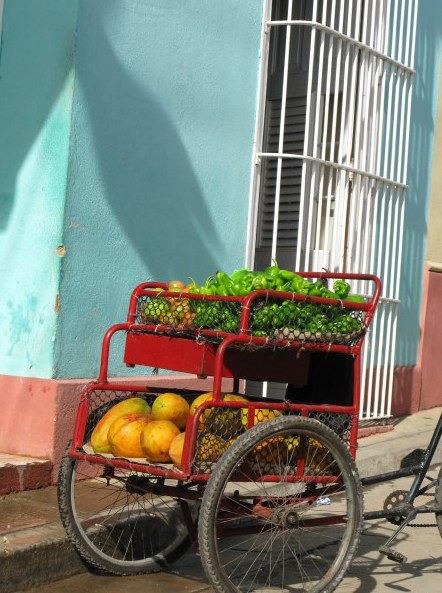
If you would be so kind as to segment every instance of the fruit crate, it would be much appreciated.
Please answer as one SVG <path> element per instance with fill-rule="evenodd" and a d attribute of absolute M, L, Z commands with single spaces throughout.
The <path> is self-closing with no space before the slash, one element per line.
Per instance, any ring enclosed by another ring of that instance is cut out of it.
<path fill-rule="evenodd" d="M 223 367 L 221 376 L 250 378 L 250 366 L 259 372 L 256 380 L 288 381 L 298 371 L 294 362 L 294 350 L 304 349 L 352 353 L 359 349 L 364 335 L 372 319 L 380 292 L 380 282 L 375 276 L 358 274 L 304 273 L 305 278 L 318 279 L 324 283 L 338 279 L 365 283 L 372 291 L 361 303 L 272 290 L 256 290 L 244 297 L 227 297 L 173 292 L 167 291 L 167 285 L 159 283 L 142 283 L 134 291 L 129 305 L 126 345 L 124 359 L 127 365 L 144 365 L 211 376 L 215 375 L 216 362 L 221 353 Z M 270 355 L 275 351 L 291 350 L 291 353 Z M 240 355 L 232 350 L 242 350 Z"/>
<path fill-rule="evenodd" d="M 90 440 L 93 429 L 111 408 L 122 401 L 131 398 L 142 398 L 151 406 L 156 398 L 168 389 L 112 384 L 93 384 L 89 385 L 82 394 L 70 456 L 101 467 L 128 470 L 163 478 L 190 480 L 196 482 L 207 481 L 221 456 L 241 435 L 252 427 L 271 419 L 289 415 L 303 415 L 320 421 L 333 430 L 350 450 L 354 426 L 356 422 L 355 414 L 343 406 L 333 406 L 333 409 L 318 405 L 295 404 L 285 401 L 248 397 L 232 394 L 217 402 L 211 399 L 210 393 L 199 392 L 190 390 L 174 390 L 190 403 L 201 395 L 203 400 L 194 413 L 190 415 L 184 428 L 185 438 L 181 465 L 178 467 L 171 462 L 165 463 L 154 463 L 142 458 L 119 457 L 108 453 L 94 453 Z M 258 462 L 266 472 L 271 473 L 272 453 L 270 446 L 269 450 L 255 451 L 255 458 L 250 459 L 251 471 Z"/>
<path fill-rule="evenodd" d="M 128 319 L 156 333 L 163 333 L 192 338 L 203 336 L 217 341 L 230 334 L 248 335 L 252 338 L 261 337 L 275 345 L 293 341 L 312 342 L 320 342 L 351 345 L 357 342 L 365 330 L 365 316 L 371 307 L 354 302 L 273 290 L 258 290 L 241 297 L 206 295 L 173 292 L 167 291 L 167 285 L 145 283 L 136 288 L 136 309 L 131 306 Z M 328 275 L 324 274 L 320 280 L 326 284 Z"/>
<path fill-rule="evenodd" d="M 337 433 L 355 456 L 357 437 L 357 419 L 359 411 L 360 351 L 380 294 L 381 284 L 377 276 L 356 274 L 304 273 L 307 278 L 319 278 L 325 282 L 338 278 L 363 282 L 373 290 L 364 303 L 345 301 L 267 290 L 256 291 L 244 297 L 225 297 L 169 292 L 166 284 L 152 282 L 140 284 L 131 294 L 127 322 L 112 326 L 104 335 L 99 378 L 82 393 L 71 455 L 118 467 L 129 467 L 156 475 L 199 479 L 207 479 L 217 460 L 242 432 L 254 426 L 255 414 L 299 414 L 320 419 Z M 134 459 L 124 460 L 94 455 L 87 442 L 89 427 L 98 421 L 100 414 L 114 401 L 137 394 L 152 401 L 161 390 L 108 382 L 108 361 L 111 338 L 120 330 L 126 333 L 124 360 L 128 366 L 140 365 L 193 374 L 201 378 L 213 377 L 211 401 L 205 403 L 188 420 L 181 468 L 160 466 Z M 346 355 L 353 370 L 350 402 L 322 401 L 316 402 L 298 402 L 264 399 L 249 402 L 223 401 L 221 394 L 222 379 L 234 379 L 234 393 L 238 392 L 239 380 L 274 381 L 296 386 L 305 384 L 308 379 L 310 357 L 322 352 L 328 356 L 331 352 Z M 218 312 L 224 307 L 229 313 L 229 327 L 222 326 L 223 316 L 205 315 L 203 324 L 198 322 L 198 315 L 216 305 Z M 306 329 L 314 316 L 322 316 L 325 329 Z M 337 324 L 334 331 L 327 324 L 342 317 L 350 324 L 343 329 Z M 274 312 L 270 320 L 263 322 L 263 311 Z M 168 303 L 168 309 L 161 306 Z"/>

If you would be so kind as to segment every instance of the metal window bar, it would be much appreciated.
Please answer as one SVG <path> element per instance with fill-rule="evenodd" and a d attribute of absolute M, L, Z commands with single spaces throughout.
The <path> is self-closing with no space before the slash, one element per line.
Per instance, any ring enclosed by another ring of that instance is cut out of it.
<path fill-rule="evenodd" d="M 311 3 L 311 20 L 293 19 L 293 0 L 287 0 L 286 20 L 272 20 L 272 0 L 264 2 L 263 36 L 255 156 L 250 201 L 247 264 L 253 266 L 262 162 L 275 158 L 277 166 L 271 257 L 275 258 L 278 246 L 280 219 L 281 176 L 284 164 L 291 158 L 303 161 L 296 246 L 293 256 L 293 267 L 302 270 L 319 269 L 323 266 L 333 270 L 375 273 L 382 277 L 384 288 L 380 304 L 364 348 L 361 378 L 361 418 L 377 418 L 391 415 L 400 278 L 404 216 L 407 193 L 406 178 L 418 0 L 304 0 Z M 304 27 L 310 30 L 304 145 L 302 153 L 289 152 L 284 145 L 292 27 Z M 263 150 L 262 143 L 267 63 L 270 36 L 274 27 L 286 27 L 278 149 L 276 153 Z M 352 291 L 365 293 L 367 286 L 352 286 Z"/>
<path fill-rule="evenodd" d="M 0 0 L 0 40 L 1 42 L 2 34 L 2 28 L 3 16 L 4 4 L 4 0 Z M 0 51 L 1 53 L 1 49 Z"/>

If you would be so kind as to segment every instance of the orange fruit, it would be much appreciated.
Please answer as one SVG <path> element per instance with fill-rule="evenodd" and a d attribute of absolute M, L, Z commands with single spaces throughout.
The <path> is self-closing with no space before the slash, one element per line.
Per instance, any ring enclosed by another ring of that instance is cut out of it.
<path fill-rule="evenodd" d="M 170 291 L 178 291 L 180 292 L 184 290 L 184 283 L 179 280 L 173 280 L 168 283 L 168 287 L 167 290 Z"/>
<path fill-rule="evenodd" d="M 179 428 L 184 428 L 186 424 L 189 413 L 189 403 L 180 395 L 172 392 L 168 392 L 157 396 L 152 405 L 152 418 L 155 420 L 169 420 L 175 424 Z"/>
<path fill-rule="evenodd" d="M 226 438 L 234 435 L 243 430 L 241 419 L 241 409 L 237 408 L 223 408 L 215 406 L 209 407 L 204 410 L 199 419 L 200 428 L 203 427 L 213 433 L 219 434 Z M 191 415 L 195 414 L 196 409 L 205 402 L 213 400 L 213 393 L 209 392 L 200 395 L 191 403 L 190 410 Z M 248 400 L 242 396 L 234 394 L 221 394 L 222 400 L 227 402 L 234 401 L 247 402 Z"/>
<path fill-rule="evenodd" d="M 236 408 L 223 408 L 219 407 L 214 409 L 210 416 L 204 424 L 212 433 L 219 434 L 226 438 L 236 435 L 243 430 L 241 414 L 244 409 Z M 228 402 L 247 402 L 248 400 L 243 396 L 232 394 L 226 394 L 222 396 L 223 401 Z"/>
<path fill-rule="evenodd" d="M 114 421 L 109 429 L 108 436 L 112 454 L 119 457 L 140 458 L 144 457 L 140 441 L 141 433 L 144 427 L 151 421 L 151 417 L 146 414 L 129 414 L 118 418 Z"/>
<path fill-rule="evenodd" d="M 213 394 L 212 392 L 209 392 L 201 394 L 194 399 L 190 405 L 190 413 L 191 415 L 195 414 L 196 409 L 203 403 L 207 401 L 211 401 L 213 398 Z M 204 413 L 204 415 L 207 411 L 207 408 Z"/>
<path fill-rule="evenodd" d="M 142 412 L 142 413 L 149 414 L 151 410 L 146 401 L 141 398 L 134 397 L 132 398 L 128 398 L 116 404 L 109 409 L 100 420 L 95 427 L 91 435 L 91 445 L 95 453 L 111 453 L 111 448 L 108 439 L 108 432 L 111 425 L 118 417 L 131 413 L 135 413 Z"/>
<path fill-rule="evenodd" d="M 152 462 L 170 462 L 171 458 L 169 452 L 170 445 L 175 437 L 180 434 L 180 430 L 174 423 L 169 420 L 153 420 L 145 425 L 141 433 L 141 447 L 144 454 L 147 459 Z"/>
<path fill-rule="evenodd" d="M 221 398 L 225 401 L 240 401 L 247 402 L 248 400 L 244 397 L 240 395 L 232 394 L 226 394 Z"/>
<path fill-rule="evenodd" d="M 283 437 L 270 437 L 269 439 L 258 444 L 248 456 L 248 461 L 252 470 L 261 473 L 261 472 L 266 473 L 279 472 L 281 467 L 285 466 L 287 463 L 287 443 Z"/>
<path fill-rule="evenodd" d="M 183 432 L 174 437 L 170 445 L 169 450 L 169 455 L 172 461 L 176 467 L 180 468 L 181 466 L 182 456 L 185 438 L 185 432 Z"/>
<path fill-rule="evenodd" d="M 213 434 L 205 433 L 199 441 L 198 445 L 198 449 L 196 459 L 199 461 L 207 461 L 212 462 L 218 460 L 227 448 L 227 444 L 225 440 Z"/>

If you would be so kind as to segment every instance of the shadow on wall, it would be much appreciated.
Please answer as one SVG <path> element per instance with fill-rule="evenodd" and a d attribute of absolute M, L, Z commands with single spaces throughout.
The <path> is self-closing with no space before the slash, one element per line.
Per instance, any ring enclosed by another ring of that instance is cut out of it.
<path fill-rule="evenodd" d="M 21 168 L 35 141 L 42 129 L 64 84 L 73 62 L 73 40 L 77 9 L 77 2 L 73 0 L 47 0 L 37 3 L 32 0 L 5 0 L 2 23 L 0 57 L 2 68 L 2 86 L 0 97 L 1 130 L 0 137 L 0 231 L 7 228 L 13 207 L 18 178 Z M 48 23 L 52 24 L 48 35 Z"/>
<path fill-rule="evenodd" d="M 442 7 L 437 7 L 440 18 L 434 17 L 435 6 L 427 6 L 428 3 L 420 3 L 416 41 L 415 74 L 411 121 L 408 168 L 408 177 L 409 189 L 406 203 L 400 297 L 401 301 L 399 308 L 399 336 L 396 359 L 399 365 L 416 364 L 420 326 L 422 288 L 426 247 L 428 204 L 432 171 L 433 139 L 435 127 L 433 98 L 437 95 L 438 83 L 438 57 L 434 48 L 440 48 L 442 31 L 441 23 Z"/>
<path fill-rule="evenodd" d="M 90 185 L 80 187 L 81 181 L 71 180 L 73 194 L 69 201 L 67 216 L 78 216 L 81 209 L 104 196 L 115 217 L 115 222 L 107 211 L 103 213 L 106 221 L 115 225 L 114 232 L 123 234 L 119 241 L 132 245 L 154 279 L 177 278 L 185 279 L 197 269 L 213 273 L 223 256 L 223 246 L 181 138 L 162 107 L 149 92 L 146 84 L 141 85 L 120 61 L 103 27 L 105 4 L 83 3 L 80 10 L 76 68 L 77 99 L 74 114 L 74 136 L 78 127 L 79 136 L 71 147 L 73 163 L 71 177 L 83 175 L 78 166 L 84 171 L 85 156 L 88 152 L 98 167 L 98 175 L 103 186 L 98 190 Z M 110 253 L 106 256 L 117 262 L 122 256 Z M 83 134 L 79 125 L 87 126 L 90 134 Z M 77 202 L 81 194 L 83 203 Z"/>
<path fill-rule="evenodd" d="M 78 202 L 80 195 L 84 210 L 97 199 L 97 186 L 103 184 L 99 190 L 115 215 L 114 232 L 122 234 L 121 244 L 130 243 L 153 277 L 163 280 L 166 269 L 169 276 L 186 278 L 198 269 L 213 273 L 224 256 L 224 247 L 213 222 L 191 163 L 178 133 L 160 105 L 124 68 L 107 37 L 102 24 L 108 16 L 114 2 L 72 2 L 68 0 L 44 0 L 37 8 L 32 0 L 18 0 L 14 5 L 10 0 L 5 3 L 3 23 L 3 51 L 10 51 L 2 66 L 3 78 L 12 82 L 1 91 L 0 110 L 2 122 L 0 172 L 0 231 L 8 227 L 21 168 L 45 124 L 72 66 L 72 29 L 78 15 L 88 32 L 76 45 L 76 92 L 81 94 L 91 137 L 73 137 L 71 147 L 71 168 L 73 155 L 80 170 L 75 172 L 79 177 L 92 163 L 98 165 L 77 194 L 78 180 L 74 180 L 74 209 L 82 208 Z M 118 261 L 112 248 L 118 249 L 119 244 L 111 241 L 102 258 Z M 105 224 L 109 219 L 109 212 L 98 212 Z M 42 35 L 50 22 L 52 35 Z M 82 150 L 89 151 L 90 161 L 86 163 Z M 27 41 L 12 43 L 11 35 Z M 87 245 L 91 253 L 96 253 L 96 245 Z M 78 149 L 77 156 L 72 153 L 76 141 Z M 78 111 L 73 118 L 74 128 L 78 115 Z"/>

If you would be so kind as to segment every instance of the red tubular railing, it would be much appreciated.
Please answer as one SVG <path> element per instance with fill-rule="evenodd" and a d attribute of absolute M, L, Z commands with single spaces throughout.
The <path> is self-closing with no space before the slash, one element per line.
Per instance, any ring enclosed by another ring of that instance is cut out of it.
<path fill-rule="evenodd" d="M 98 463 L 107 463 L 98 456 L 85 456 L 81 451 L 89 411 L 88 402 L 90 391 L 111 388 L 117 391 L 135 391 L 146 392 L 148 388 L 142 388 L 124 383 L 108 383 L 110 341 L 117 332 L 143 332 L 164 335 L 176 340 L 206 338 L 213 344 L 213 338 L 217 338 L 215 348 L 215 359 L 213 369 L 213 399 L 203 404 L 189 421 L 187 427 L 182 462 L 182 471 L 172 471 L 169 475 L 177 478 L 191 475 L 200 417 L 207 407 L 248 408 L 253 411 L 255 407 L 287 410 L 288 402 L 275 403 L 262 400 L 258 403 L 230 402 L 226 403 L 221 398 L 221 387 L 225 369 L 225 355 L 235 345 L 247 345 L 258 346 L 273 345 L 268 338 L 250 335 L 250 315 L 253 303 L 257 299 L 268 298 L 281 300 L 306 301 L 319 304 L 342 306 L 349 310 L 361 311 L 365 312 L 364 323 L 366 329 L 370 325 L 381 293 L 381 282 L 378 277 L 369 274 L 323 273 L 306 272 L 298 274 L 306 278 L 369 281 L 374 283 L 374 290 L 371 298 L 365 303 L 345 301 L 271 290 L 259 290 L 242 297 L 192 294 L 184 292 L 167 291 L 167 283 L 145 282 L 138 285 L 131 294 L 126 322 L 112 325 L 103 336 L 99 376 L 96 382 L 87 387 L 82 395 L 77 415 L 71 454 L 80 459 L 87 458 Z M 214 330 L 198 328 L 183 335 L 169 326 L 136 323 L 138 302 L 141 296 L 158 296 L 158 287 L 162 290 L 161 297 L 180 299 L 233 302 L 241 303 L 241 314 L 239 322 L 239 332 L 235 334 Z M 353 425 L 350 433 L 349 448 L 354 458 L 357 446 L 357 433 L 360 396 L 360 353 L 364 337 L 363 333 L 357 342 L 351 345 L 320 342 L 278 341 L 278 345 L 291 347 L 311 351 L 331 351 L 353 356 L 353 401 L 351 406 L 344 406 L 328 404 L 290 404 L 289 409 L 297 410 L 303 415 L 319 412 L 353 415 Z M 124 467 L 129 463 L 134 470 L 142 471 L 147 465 L 121 461 L 116 463 L 112 459 L 112 465 Z M 165 475 L 163 470 L 159 468 L 151 471 L 155 475 Z M 200 474 L 191 479 L 204 480 L 207 476 Z M 249 414 L 249 420 L 253 423 L 254 413 Z M 173 361 L 168 368 L 173 369 Z"/>

